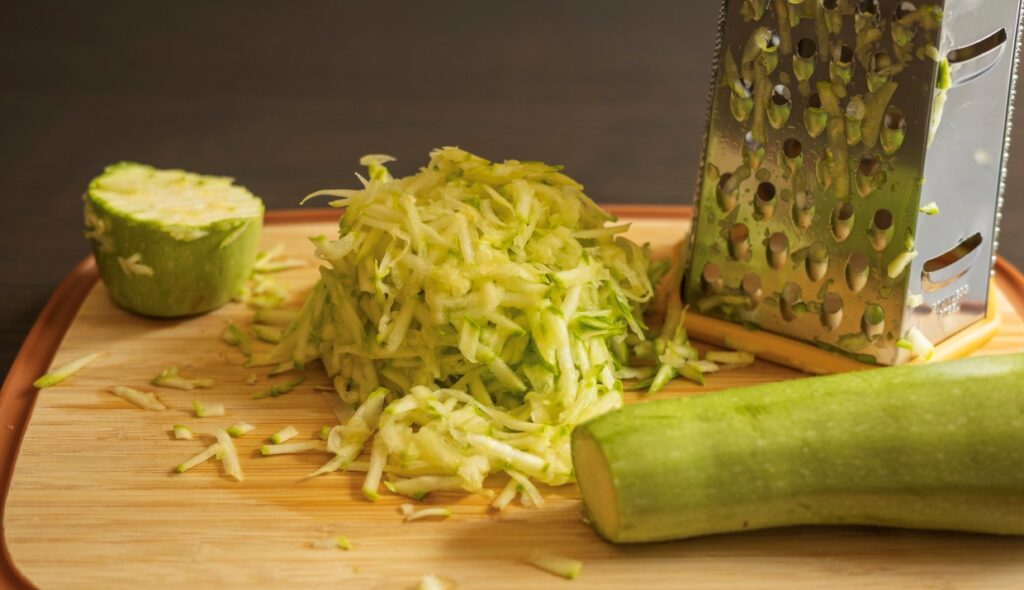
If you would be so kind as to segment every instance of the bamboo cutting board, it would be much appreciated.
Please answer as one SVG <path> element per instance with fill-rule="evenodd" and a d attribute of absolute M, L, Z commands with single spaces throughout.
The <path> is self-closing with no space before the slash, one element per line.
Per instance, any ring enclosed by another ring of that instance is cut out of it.
<path fill-rule="evenodd" d="M 226 320 L 246 321 L 250 312 L 236 303 L 206 316 L 163 322 L 139 318 L 114 307 L 86 265 L 73 287 L 63 286 L 40 320 L 55 329 L 74 312 L 77 291 L 87 292 L 56 353 L 55 364 L 101 349 L 106 355 L 61 386 L 39 392 L 32 407 L 25 366 L 45 365 L 47 325 L 36 327 L 4 387 L 0 417 L 6 425 L 0 443 L 13 450 L 20 425 L 11 404 L 31 410 L 4 506 L 5 582 L 12 587 L 108 589 L 169 588 L 414 588 L 422 575 L 435 572 L 457 582 L 459 588 L 832 588 L 1007 588 L 1024 586 L 1024 539 L 851 527 L 786 529 L 620 548 L 601 541 L 582 520 L 575 486 L 545 490 L 547 504 L 539 510 L 514 505 L 501 514 L 490 513 L 483 498 L 437 493 L 427 503 L 450 507 L 455 515 L 449 521 L 403 523 L 397 508 L 405 499 L 386 494 L 375 504 L 362 499 L 359 474 L 335 474 L 306 481 L 299 480 L 327 458 L 319 453 L 261 458 L 257 447 L 273 432 L 290 423 L 302 433 L 294 440 L 313 439 L 322 425 L 334 423 L 331 395 L 313 389 L 328 382 L 318 365 L 307 370 L 307 380 L 287 396 L 253 401 L 252 394 L 291 376 L 267 378 L 261 370 L 257 384 L 247 386 L 242 354 L 218 340 Z M 247 478 L 240 484 L 223 476 L 217 463 L 211 461 L 185 474 L 174 474 L 173 467 L 210 443 L 172 440 L 171 425 L 227 426 L 241 420 L 257 428 L 236 442 Z M 265 247 L 283 242 L 289 255 L 308 259 L 311 267 L 277 275 L 300 292 L 316 278 L 308 235 L 336 233 L 336 212 L 278 216 L 265 230 Z M 115 384 L 147 388 L 149 379 L 166 366 L 179 365 L 186 376 L 214 377 L 215 388 L 193 392 L 160 389 L 157 394 L 171 409 L 160 413 L 141 410 L 104 391 Z M 1023 278 L 1003 262 L 997 277 L 1003 328 L 983 352 L 1009 352 L 1024 349 Z M 620 208 L 618 213 L 635 222 L 629 236 L 652 243 L 655 254 L 666 255 L 684 232 L 688 209 Z M 706 388 L 675 380 L 659 398 L 800 376 L 791 370 L 760 361 L 751 367 L 712 375 Z M 583 574 L 573 583 L 524 565 L 523 556 L 537 547 L 584 560 Z M 198 420 L 188 410 L 192 399 L 225 404 L 228 416 Z M 338 532 L 346 535 L 355 547 L 350 551 L 315 549 L 310 544 Z"/>

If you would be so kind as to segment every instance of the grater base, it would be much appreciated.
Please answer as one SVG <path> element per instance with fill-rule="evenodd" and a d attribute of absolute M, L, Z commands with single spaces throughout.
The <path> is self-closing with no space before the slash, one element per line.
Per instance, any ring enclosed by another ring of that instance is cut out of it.
<path fill-rule="evenodd" d="M 809 344 L 763 330 L 753 331 L 735 323 L 687 310 L 685 325 L 688 335 L 695 339 L 721 347 L 749 352 L 760 358 L 812 374 L 828 374 L 876 368 L 882 366 L 863 363 L 846 356 L 836 354 Z M 1001 323 L 994 295 L 988 299 L 985 317 L 936 345 L 933 355 L 928 362 L 944 361 L 965 357 L 986 344 L 995 334 Z M 907 364 L 922 364 L 926 361 L 917 358 Z M 996 294 L 994 280 L 990 286 L 990 293 Z"/>

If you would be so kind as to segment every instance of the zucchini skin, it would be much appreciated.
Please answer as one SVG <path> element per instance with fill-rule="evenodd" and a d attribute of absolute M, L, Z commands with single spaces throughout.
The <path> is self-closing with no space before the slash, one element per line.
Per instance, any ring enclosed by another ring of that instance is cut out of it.
<path fill-rule="evenodd" d="M 1024 353 L 887 368 L 759 385 L 697 396 L 629 405 L 577 427 L 573 434 L 573 462 L 582 495 L 594 527 L 607 540 L 618 543 L 643 542 L 793 525 L 870 525 L 922 529 L 940 529 L 1014 535 L 1024 535 Z"/>

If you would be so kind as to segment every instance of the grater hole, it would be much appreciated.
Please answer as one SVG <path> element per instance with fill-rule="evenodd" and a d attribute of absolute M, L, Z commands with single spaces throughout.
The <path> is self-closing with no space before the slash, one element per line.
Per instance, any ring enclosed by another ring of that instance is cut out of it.
<path fill-rule="evenodd" d="M 841 222 L 846 222 L 853 218 L 854 212 L 853 205 L 849 202 L 843 202 L 838 208 L 836 216 L 837 220 Z"/>
<path fill-rule="evenodd" d="M 771 96 L 772 103 L 778 106 L 785 106 L 791 104 L 791 94 L 789 89 L 785 86 L 780 84 L 774 87 Z"/>
<path fill-rule="evenodd" d="M 776 195 L 776 187 L 770 182 L 765 181 L 760 183 L 757 188 L 756 193 L 758 200 L 764 203 L 769 203 L 773 201 Z"/>
<path fill-rule="evenodd" d="M 879 11 L 878 0 L 860 0 L 857 5 L 857 13 L 863 15 L 877 15 Z"/>
<path fill-rule="evenodd" d="M 866 155 L 861 158 L 858 167 L 859 172 L 864 176 L 874 176 L 881 164 L 879 158 L 874 155 Z"/>
<path fill-rule="evenodd" d="M 807 104 L 808 108 L 815 109 L 822 109 L 822 104 L 821 99 L 818 93 L 812 93 L 808 98 Z"/>
<path fill-rule="evenodd" d="M 802 294 L 800 286 L 792 282 L 787 282 L 783 287 L 781 294 L 781 301 L 790 305 L 800 302 Z"/>
<path fill-rule="evenodd" d="M 739 185 L 742 180 L 740 176 L 729 173 L 723 173 L 719 180 L 717 188 L 717 193 L 719 204 L 725 212 L 730 212 L 735 208 L 738 202 L 738 191 Z"/>
<path fill-rule="evenodd" d="M 849 236 L 852 230 L 854 213 L 853 205 L 850 202 L 846 201 L 837 204 L 833 212 L 832 219 L 832 228 L 834 236 L 837 241 L 843 241 Z"/>
<path fill-rule="evenodd" d="M 873 55 L 870 62 L 870 68 L 873 73 L 876 73 L 888 68 L 892 65 L 892 59 L 886 52 L 878 52 Z"/>
<path fill-rule="evenodd" d="M 826 293 L 823 298 L 822 305 L 821 322 L 826 329 L 833 330 L 837 328 L 842 321 L 843 311 L 843 300 L 837 293 Z"/>
<path fill-rule="evenodd" d="M 787 250 L 789 243 L 788 239 L 784 233 L 776 232 L 771 235 L 768 240 L 768 249 L 773 253 L 782 253 Z"/>
<path fill-rule="evenodd" d="M 850 255 L 848 263 L 848 269 L 855 274 L 861 274 L 867 270 L 868 262 L 867 256 L 861 252 L 856 252 Z"/>
<path fill-rule="evenodd" d="M 882 251 L 888 246 L 894 223 L 894 217 L 890 210 L 884 209 L 879 209 L 874 213 L 870 235 L 871 245 L 877 251 Z"/>
<path fill-rule="evenodd" d="M 839 4 L 838 0 L 821 0 L 822 6 L 827 10 L 836 10 Z"/>
<path fill-rule="evenodd" d="M 836 64 L 845 66 L 851 64 L 854 57 L 854 53 L 853 49 L 846 45 L 841 45 L 833 47 L 832 51 L 832 59 Z"/>
<path fill-rule="evenodd" d="M 829 261 L 829 255 L 828 248 L 821 242 L 816 242 L 809 247 L 807 258 L 805 264 L 805 268 L 808 278 L 812 281 L 818 281 L 822 279 L 828 271 Z"/>
<path fill-rule="evenodd" d="M 735 244 L 745 243 L 749 237 L 749 228 L 744 224 L 740 223 L 732 226 L 730 230 L 730 241 Z"/>
<path fill-rule="evenodd" d="M 756 273 L 748 272 L 743 276 L 741 283 L 741 290 L 750 298 L 752 303 L 758 303 L 761 297 L 761 282 L 760 278 Z"/>
<path fill-rule="evenodd" d="M 755 151 L 760 150 L 764 145 L 754 137 L 753 132 L 748 131 L 744 138 L 744 144 L 746 148 L 750 151 Z"/>
<path fill-rule="evenodd" d="M 873 219 L 874 227 L 883 231 L 889 230 L 893 226 L 894 220 L 893 214 L 888 209 L 880 209 L 876 211 Z"/>
<path fill-rule="evenodd" d="M 823 299 L 822 308 L 825 313 L 831 315 L 842 311 L 843 307 L 843 300 L 837 293 L 826 293 Z"/>
<path fill-rule="evenodd" d="M 735 224 L 729 229 L 730 251 L 734 259 L 741 261 L 748 260 L 750 256 L 749 229 L 745 224 Z"/>
<path fill-rule="evenodd" d="M 798 158 L 802 152 L 802 145 L 800 141 L 796 139 L 791 138 L 784 141 L 783 146 L 783 152 L 786 158 L 793 159 Z"/>
<path fill-rule="evenodd" d="M 749 80 L 745 77 L 741 76 L 738 82 L 739 82 L 738 86 L 733 87 L 737 90 L 742 94 L 744 98 L 750 98 L 753 94 L 753 81 Z"/>
<path fill-rule="evenodd" d="M 722 274 L 721 269 L 716 263 L 707 263 L 703 269 L 701 276 L 705 292 L 713 293 L 721 289 L 722 283 Z"/>
<path fill-rule="evenodd" d="M 917 7 L 911 2 L 901 2 L 897 7 L 895 11 L 893 16 L 894 20 L 899 20 L 917 11 Z"/>
<path fill-rule="evenodd" d="M 720 177 L 718 185 L 719 189 L 722 193 L 733 193 L 738 187 L 739 179 L 734 177 L 734 175 L 730 173 L 725 173 Z"/>
<path fill-rule="evenodd" d="M 872 339 L 878 338 L 882 333 L 884 329 L 884 322 L 885 316 L 883 308 L 877 304 L 868 304 L 863 314 L 861 323 L 863 333 L 868 337 Z"/>
<path fill-rule="evenodd" d="M 788 258 L 789 241 L 785 234 L 777 232 L 768 237 L 767 244 L 767 254 L 769 265 L 777 269 L 782 268 L 785 264 Z"/>
<path fill-rule="evenodd" d="M 802 38 L 797 42 L 796 51 L 797 55 L 802 58 L 808 60 L 814 58 L 817 52 L 817 45 L 812 39 L 806 38 Z"/>
<path fill-rule="evenodd" d="M 891 154 L 900 148 L 905 137 L 906 121 L 901 110 L 893 106 L 889 106 L 886 110 L 883 117 L 883 123 L 879 137 L 880 143 L 884 152 L 888 154 Z"/>
<path fill-rule="evenodd" d="M 792 282 L 787 282 L 783 287 L 780 295 L 779 306 L 782 317 L 787 321 L 794 321 L 797 317 L 797 310 L 802 298 L 802 294 L 800 286 Z"/>
<path fill-rule="evenodd" d="M 714 283 L 721 278 L 721 269 L 716 263 L 709 263 L 704 266 L 702 276 L 704 280 L 710 283 Z"/>
<path fill-rule="evenodd" d="M 906 120 L 901 110 L 893 106 L 889 106 L 886 110 L 883 119 L 883 123 L 886 128 L 891 131 L 903 131 L 906 127 Z"/>
<path fill-rule="evenodd" d="M 847 264 L 846 272 L 847 286 L 854 292 L 858 292 L 863 288 L 866 283 L 868 275 L 868 259 L 866 255 L 861 252 L 854 252 L 849 258 Z"/>

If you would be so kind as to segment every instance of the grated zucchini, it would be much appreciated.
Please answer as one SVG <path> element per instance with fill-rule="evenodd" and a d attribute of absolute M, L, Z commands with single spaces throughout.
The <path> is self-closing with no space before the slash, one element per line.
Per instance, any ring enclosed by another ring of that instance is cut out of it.
<path fill-rule="evenodd" d="M 514 471 L 534 489 L 530 479 L 556 486 L 572 480 L 568 435 L 576 424 L 622 405 L 622 384 L 617 373 L 628 370 L 631 345 L 646 339 L 642 314 L 666 265 L 650 265 L 648 251 L 622 236 L 629 226 L 607 224 L 615 220 L 585 195 L 580 185 L 552 165 L 514 161 L 493 163 L 454 147 L 433 151 L 429 164 L 412 176 L 395 179 L 386 171 L 387 157 L 367 158 L 370 173 L 361 190 L 325 190 L 313 194 L 337 198 L 330 205 L 346 208 L 338 238 L 312 237 L 317 256 L 328 264 L 320 268 L 321 278 L 271 353 L 258 363 L 303 368 L 312 358 L 322 361 L 342 402 L 360 405 L 354 416 L 331 430 L 327 449 L 336 456 L 312 475 L 349 468 L 374 434 L 364 489 L 365 496 L 375 499 L 379 485 L 412 498 L 445 488 L 482 493 L 484 479 L 491 473 Z M 539 504 L 542 500 L 531 492 L 523 495 L 524 503 Z M 417 476 L 398 477 L 398 470 Z"/>

